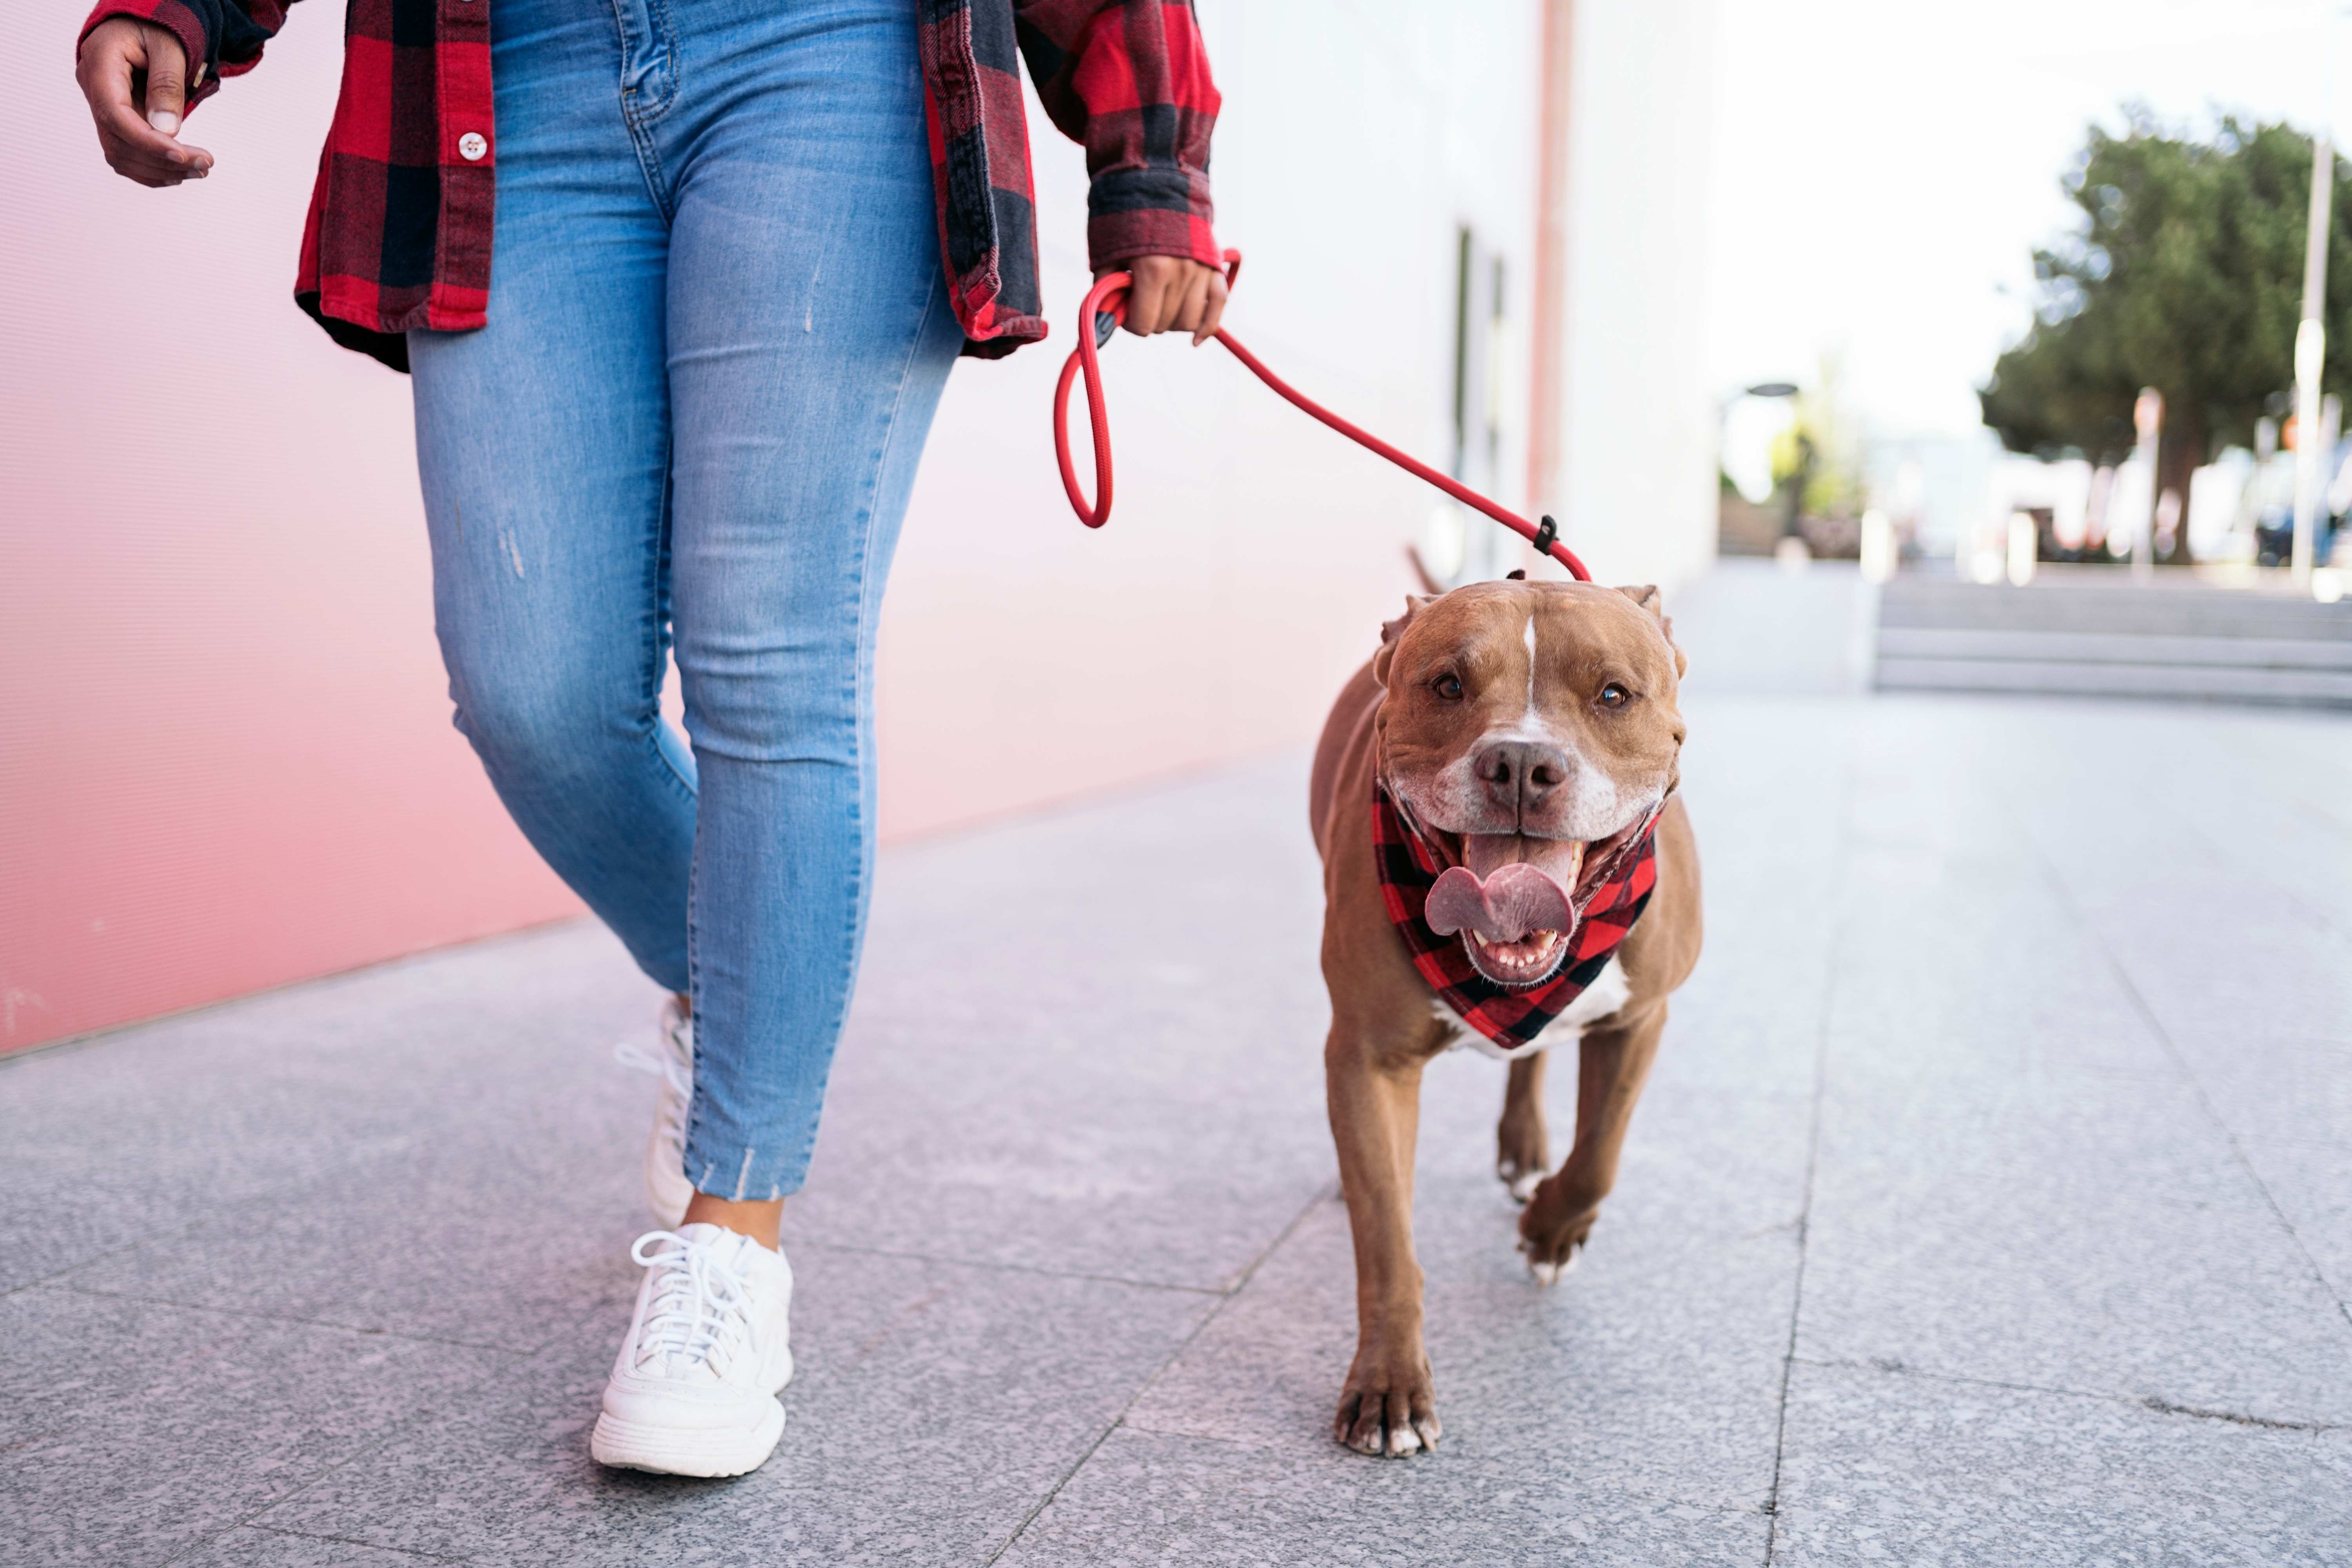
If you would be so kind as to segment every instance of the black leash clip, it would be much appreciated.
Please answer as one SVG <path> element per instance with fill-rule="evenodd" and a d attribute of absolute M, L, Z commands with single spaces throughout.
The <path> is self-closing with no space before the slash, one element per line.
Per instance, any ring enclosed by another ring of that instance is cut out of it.
<path fill-rule="evenodd" d="M 1554 518 L 1549 515 L 1543 515 L 1540 520 L 1540 524 L 1531 542 L 1538 553 L 1549 554 L 1552 547 L 1558 539 L 1558 528 Z"/>

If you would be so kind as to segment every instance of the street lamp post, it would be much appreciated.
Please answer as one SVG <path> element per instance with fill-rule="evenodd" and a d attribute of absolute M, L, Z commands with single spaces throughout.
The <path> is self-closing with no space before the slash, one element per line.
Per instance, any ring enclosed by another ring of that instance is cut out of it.
<path fill-rule="evenodd" d="M 2132 461 L 2143 467 L 2147 479 L 2147 503 L 2131 521 L 2134 530 L 2130 569 L 2136 580 L 2151 580 L 2154 573 L 2153 542 L 2157 510 L 2162 500 L 2159 492 L 2162 472 L 2159 458 L 2165 401 L 2159 389 L 2145 386 L 2135 401 L 2134 416 L 2137 444 Z"/>
<path fill-rule="evenodd" d="M 2326 96 L 2314 142 L 2314 163 L 2308 211 L 2303 308 L 2294 344 L 2297 433 L 2291 577 L 2296 586 L 2308 589 L 2312 582 L 2317 517 L 2322 485 L 2321 384 L 2326 354 L 2324 311 L 2328 241 L 2332 214 L 2334 121 L 2336 117 L 2337 21 L 2343 9 L 2342 0 L 2322 0 Z"/>
<path fill-rule="evenodd" d="M 2311 582 L 2317 510 L 2323 477 L 2321 469 L 2321 380 L 2325 359 L 2326 333 L 2321 313 L 2324 300 L 2333 179 L 2333 152 L 2329 133 L 2324 129 L 2315 142 L 2302 316 L 2294 342 L 2297 433 L 2291 575 L 2297 587 L 2307 587 Z"/>

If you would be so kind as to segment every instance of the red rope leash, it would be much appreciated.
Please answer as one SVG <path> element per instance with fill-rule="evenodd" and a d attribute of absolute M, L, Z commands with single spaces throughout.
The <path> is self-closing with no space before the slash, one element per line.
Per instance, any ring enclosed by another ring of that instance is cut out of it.
<path fill-rule="evenodd" d="M 1077 345 L 1064 365 L 1054 397 L 1054 422 L 1056 454 L 1066 491 L 1080 521 L 1091 529 L 1103 526 L 1111 512 L 1113 480 L 1108 426 L 1098 367 L 1098 340 L 1108 335 L 1098 324 L 1106 314 L 1115 325 L 1123 321 L 1131 274 L 1115 271 L 1096 281 L 1082 303 Z M 1578 581 L 1591 580 L 1580 559 L 1558 541 L 1556 523 L 1548 516 L 1536 525 L 1319 405 L 1283 381 L 1225 331 L 1220 330 L 1213 336 L 1277 395 L 1320 422 L 1517 532 L 1562 563 Z M 1090 504 L 1081 489 L 1070 451 L 1066 411 L 1073 383 L 1083 371 L 1096 468 L 1096 500 Z M 1231 249 L 1224 252 L 1229 286 L 1236 279 L 1242 255 Z"/>

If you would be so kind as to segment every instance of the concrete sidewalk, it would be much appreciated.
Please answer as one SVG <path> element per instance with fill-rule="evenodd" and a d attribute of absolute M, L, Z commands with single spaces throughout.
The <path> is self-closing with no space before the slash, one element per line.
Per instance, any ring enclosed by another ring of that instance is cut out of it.
<path fill-rule="evenodd" d="M 1444 1447 L 1408 1462 L 1357 1458 L 1327 1436 L 1353 1334 L 1349 1253 L 1321 1104 L 1317 886 L 1298 759 L 1265 763 L 886 854 L 866 966 L 809 1190 L 787 1213 L 799 1366 L 783 1447 L 764 1471 L 727 1484 L 605 1473 L 587 1459 L 585 1433 L 631 1298 L 648 1085 L 611 1065 L 613 1041 L 649 1037 L 656 996 L 599 929 L 565 927 L 328 981 L 0 1065 L 0 1563 L 394 1568 L 398 1564 L 1460 1563 L 2352 1563 L 2352 724 L 2338 717 L 2019 700 L 1779 696 L 1696 686 L 1685 781 L 1706 868 L 1709 931 L 1584 1268 L 1549 1293 L 1528 1279 L 1492 1161 L 1501 1069 L 1458 1055 L 1429 1074 L 1417 1214 Z"/>

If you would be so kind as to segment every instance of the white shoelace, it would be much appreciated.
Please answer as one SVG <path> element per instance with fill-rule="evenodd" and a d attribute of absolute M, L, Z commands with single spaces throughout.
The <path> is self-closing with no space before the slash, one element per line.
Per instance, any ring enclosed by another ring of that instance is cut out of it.
<path fill-rule="evenodd" d="M 657 1359 L 670 1359 L 689 1365 L 709 1365 L 715 1373 L 724 1377 L 734 1347 L 750 1337 L 750 1282 L 719 1254 L 718 1247 L 667 1230 L 646 1233 L 633 1244 L 631 1258 L 641 1267 L 658 1270 L 637 1345 L 637 1366 Z M 647 1253 L 648 1246 L 665 1248 Z"/>
<path fill-rule="evenodd" d="M 633 1043 L 625 1041 L 614 1046 L 614 1058 L 620 1066 L 664 1079 L 672 1094 L 664 1100 L 659 1110 L 664 1139 L 683 1152 L 685 1133 L 684 1111 L 692 1096 L 691 1071 L 673 1056 L 654 1054 Z"/>

